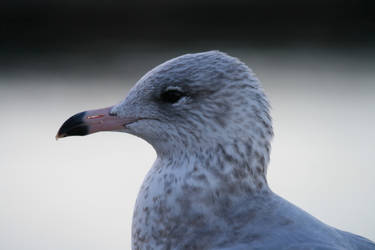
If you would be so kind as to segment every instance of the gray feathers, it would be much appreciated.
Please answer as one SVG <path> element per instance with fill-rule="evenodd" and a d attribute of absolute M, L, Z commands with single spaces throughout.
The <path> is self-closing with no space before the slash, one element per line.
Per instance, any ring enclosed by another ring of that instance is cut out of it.
<path fill-rule="evenodd" d="M 184 55 L 161 64 L 142 77 L 123 102 L 112 109 L 120 116 L 148 118 L 128 125 L 123 131 L 139 136 L 149 142 L 156 150 L 158 157 L 145 179 L 138 196 L 133 218 L 132 241 L 132 249 L 291 249 L 375 249 L 375 244 L 365 239 L 330 227 L 275 194 L 269 189 L 266 178 L 267 168 L 270 157 L 270 145 L 273 133 L 268 101 L 257 79 L 248 67 L 237 59 L 217 51 L 211 51 L 202 53 Z M 175 96 L 163 97 L 163 93 L 170 88 L 179 92 Z"/>

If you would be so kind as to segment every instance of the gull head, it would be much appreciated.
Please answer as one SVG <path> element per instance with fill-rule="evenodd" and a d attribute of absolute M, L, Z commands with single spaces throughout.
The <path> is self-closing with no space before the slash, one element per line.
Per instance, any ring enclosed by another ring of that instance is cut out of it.
<path fill-rule="evenodd" d="M 118 104 L 107 108 L 82 112 L 77 114 L 66 121 L 60 129 L 56 138 L 77 135 L 85 135 L 100 131 L 119 131 L 129 133 L 144 139 L 151 144 L 159 155 L 173 154 L 185 151 L 197 154 L 211 150 L 221 150 L 230 157 L 236 152 L 244 157 L 256 154 L 266 168 L 269 158 L 270 142 L 273 134 L 268 101 L 258 80 L 247 66 L 239 60 L 219 51 L 209 51 L 204 53 L 187 54 L 167 61 L 145 74 L 130 91 L 125 99 Z"/>

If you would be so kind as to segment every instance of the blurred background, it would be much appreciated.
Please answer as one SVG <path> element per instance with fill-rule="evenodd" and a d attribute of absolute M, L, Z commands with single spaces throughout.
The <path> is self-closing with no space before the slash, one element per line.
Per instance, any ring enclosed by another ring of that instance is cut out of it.
<path fill-rule="evenodd" d="M 112 105 L 122 100 L 129 90 L 144 73 L 166 60 L 187 53 L 217 49 L 239 58 L 253 69 L 262 82 L 273 107 L 275 136 L 268 174 L 270 186 L 274 191 L 330 225 L 365 236 L 375 241 L 375 131 L 375 2 L 371 0 L 310 0 L 304 1 L 290 0 L 278 1 L 266 0 L 196 1 L 145 0 L 131 1 L 50 0 L 3 0 L 0 4 L 0 232 L 0 249 L 5 250 L 104 250 L 130 249 L 130 229 L 133 206 L 141 183 L 156 156 L 151 146 L 133 136 L 116 133 L 100 133 L 85 137 L 74 137 L 56 141 L 54 137 L 60 125 L 71 115 L 84 110 Z"/>

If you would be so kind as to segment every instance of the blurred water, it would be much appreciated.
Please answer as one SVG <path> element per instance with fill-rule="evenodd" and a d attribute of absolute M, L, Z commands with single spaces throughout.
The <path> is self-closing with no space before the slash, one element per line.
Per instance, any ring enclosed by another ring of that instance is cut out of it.
<path fill-rule="evenodd" d="M 37 71 L 26 69 L 5 73 L 0 79 L 0 108 L 1 112 L 0 135 L 0 249 L 13 250 L 32 249 L 41 250 L 130 249 L 130 227 L 133 207 L 141 182 L 156 156 L 151 146 L 133 136 L 116 133 L 100 133 L 85 137 L 74 137 L 56 141 L 54 137 L 61 123 L 72 114 L 88 109 L 103 107 L 116 103 L 124 98 L 129 89 L 145 71 L 178 52 L 174 51 L 169 54 L 151 54 L 119 56 L 104 69 L 86 68 L 86 74 L 60 73 Z M 229 50 L 230 53 L 241 58 L 252 67 L 262 81 L 273 107 L 272 113 L 274 120 L 275 136 L 268 175 L 270 184 L 273 190 L 325 222 L 341 229 L 357 233 L 375 240 L 375 199 L 373 195 L 375 174 L 375 133 L 373 127 L 375 120 L 375 61 L 372 57 L 308 52 L 304 53 L 282 53 Z"/>

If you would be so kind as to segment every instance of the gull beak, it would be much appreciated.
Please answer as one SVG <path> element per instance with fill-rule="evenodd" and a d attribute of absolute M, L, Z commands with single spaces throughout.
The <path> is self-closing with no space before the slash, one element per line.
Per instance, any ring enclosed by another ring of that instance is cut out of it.
<path fill-rule="evenodd" d="M 124 129 L 126 125 L 134 122 L 140 119 L 135 118 L 122 118 L 118 117 L 115 113 L 111 113 L 113 106 L 101 109 L 100 109 L 81 112 L 74 115 L 64 122 L 58 131 L 56 136 L 56 140 L 60 138 L 71 136 L 83 136 L 102 131 L 118 131 Z"/>

